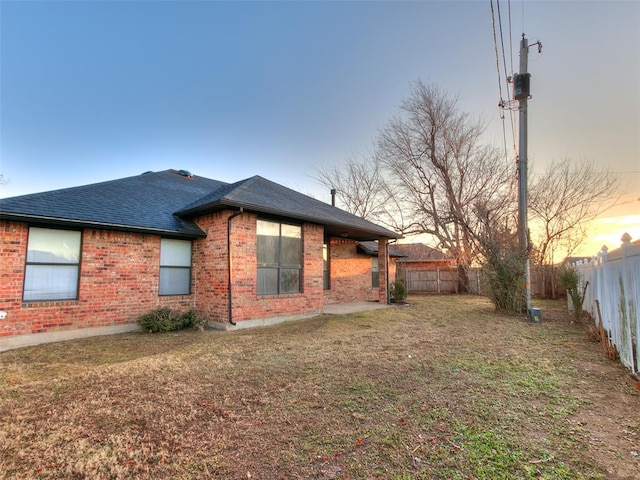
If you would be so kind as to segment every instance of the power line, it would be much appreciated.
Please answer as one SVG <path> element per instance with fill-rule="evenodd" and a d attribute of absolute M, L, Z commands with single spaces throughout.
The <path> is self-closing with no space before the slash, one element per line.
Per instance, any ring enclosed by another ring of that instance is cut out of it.
<path fill-rule="evenodd" d="M 510 62 L 511 72 L 515 71 L 514 70 L 513 63 L 514 59 L 513 52 L 513 44 L 512 40 L 513 38 L 512 25 L 511 2 L 512 1 L 508 0 L 507 4 L 508 4 L 509 27 L 509 40 L 510 58 Z"/>
<path fill-rule="evenodd" d="M 505 158 L 509 158 L 507 146 L 507 138 L 505 120 L 505 110 L 508 112 L 511 129 L 511 144 L 515 161 L 514 172 L 510 186 L 515 195 L 515 188 L 513 188 L 517 182 L 518 171 L 517 166 L 518 153 L 515 141 L 516 137 L 516 129 L 514 117 L 514 111 L 517 107 L 515 102 L 511 100 L 511 88 L 509 82 L 509 75 L 507 71 L 506 49 L 502 24 L 502 18 L 499 0 L 496 0 L 498 23 L 500 34 L 500 47 L 498 43 L 496 24 L 496 13 L 494 9 L 493 0 L 490 3 L 492 18 L 492 22 L 494 42 L 494 49 L 496 57 L 496 68 L 498 79 L 498 87 L 500 98 L 499 107 L 502 124 L 502 129 Z M 513 47 L 511 30 L 512 28 L 510 0 L 508 0 L 508 9 L 509 17 L 508 21 L 509 29 L 509 43 L 511 67 L 513 70 Z M 504 69 L 504 77 L 507 99 L 503 97 L 503 81 L 500 63 Z"/>
<path fill-rule="evenodd" d="M 500 32 L 501 46 L 502 56 L 502 60 L 504 71 L 505 79 L 508 79 L 508 74 L 506 58 L 504 42 L 504 38 L 502 24 L 502 19 L 499 0 L 496 0 L 497 9 L 498 13 L 498 23 Z M 515 124 L 511 108 L 508 108 L 509 114 L 512 130 L 512 136 L 513 140 L 514 150 L 515 152 Z M 508 100 L 507 101 L 507 106 L 511 98 L 511 91 L 509 82 L 507 81 L 506 87 Z M 509 18 L 509 25 L 511 21 Z M 510 43 L 511 45 L 511 38 Z"/>
<path fill-rule="evenodd" d="M 505 55 L 504 38 L 502 27 L 502 22 L 500 10 L 499 0 L 496 1 L 498 12 L 498 20 L 501 40 L 499 48 L 496 27 L 496 14 L 494 9 L 493 0 L 490 3 L 491 10 L 494 47 L 496 62 L 496 69 L 498 80 L 498 87 L 500 99 L 498 105 L 500 112 L 500 119 L 502 120 L 503 140 L 505 157 L 509 157 L 507 146 L 506 129 L 504 122 L 505 118 L 504 113 L 505 110 L 509 111 L 509 118 L 511 125 L 512 145 L 514 153 L 516 151 L 515 140 L 515 128 L 512 110 L 510 103 L 510 99 L 511 95 L 508 81 L 505 82 L 507 100 L 504 99 L 503 90 L 503 82 L 500 64 L 501 56 L 505 75 L 505 81 L 507 78 L 507 68 Z"/>
<path fill-rule="evenodd" d="M 500 70 L 499 57 L 497 38 L 496 31 L 495 18 L 495 14 L 493 4 L 493 0 L 491 0 L 490 4 L 491 8 L 492 20 L 493 35 L 494 43 L 494 47 L 496 62 L 496 68 L 498 80 L 498 87 L 500 99 L 498 106 L 500 113 L 500 117 L 502 121 L 503 140 L 504 146 L 504 151 L 505 157 L 508 157 L 507 147 L 506 134 L 504 119 L 504 114 L 502 110 L 503 97 L 502 90 L 502 83 Z"/>

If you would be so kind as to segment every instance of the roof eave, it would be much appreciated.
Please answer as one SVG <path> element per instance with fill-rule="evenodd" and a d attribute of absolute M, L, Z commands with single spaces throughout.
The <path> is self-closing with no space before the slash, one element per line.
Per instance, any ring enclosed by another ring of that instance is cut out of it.
<path fill-rule="evenodd" d="M 188 210 L 183 210 L 173 213 L 182 218 L 191 218 L 207 214 L 227 208 L 241 208 L 247 211 L 263 214 L 271 215 L 284 218 L 290 218 L 320 225 L 333 227 L 337 230 L 341 230 L 351 232 L 346 238 L 362 241 L 377 240 L 380 238 L 401 238 L 401 236 L 383 227 L 379 227 L 375 230 L 371 229 L 363 229 L 352 225 L 339 222 L 333 222 L 302 214 L 295 214 L 277 209 L 267 208 L 253 204 L 223 199 L 221 199 L 209 204 Z"/>
<path fill-rule="evenodd" d="M 36 215 L 24 214 L 19 214 L 7 212 L 0 212 L 0 220 L 14 221 L 31 223 L 43 225 L 52 225 L 70 228 L 93 228 L 103 230 L 110 230 L 146 234 L 151 234 L 177 238 L 201 238 L 206 237 L 206 233 L 198 227 L 194 228 L 193 232 L 147 227 L 117 224 L 113 223 L 71 219 Z"/>
<path fill-rule="evenodd" d="M 214 202 L 189 209 L 185 209 L 174 212 L 175 215 L 181 218 L 185 218 L 189 219 L 215 212 L 228 208 L 242 208 L 249 209 L 249 205 L 243 204 L 242 202 L 226 201 L 223 198 Z"/>

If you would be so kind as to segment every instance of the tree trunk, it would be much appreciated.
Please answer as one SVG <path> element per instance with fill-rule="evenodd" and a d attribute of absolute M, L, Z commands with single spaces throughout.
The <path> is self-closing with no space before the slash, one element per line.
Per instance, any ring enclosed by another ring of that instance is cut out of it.
<path fill-rule="evenodd" d="M 458 261 L 457 269 L 458 275 L 458 293 L 469 293 L 470 291 L 468 269 L 469 271 L 469 265 L 463 262 Z"/>

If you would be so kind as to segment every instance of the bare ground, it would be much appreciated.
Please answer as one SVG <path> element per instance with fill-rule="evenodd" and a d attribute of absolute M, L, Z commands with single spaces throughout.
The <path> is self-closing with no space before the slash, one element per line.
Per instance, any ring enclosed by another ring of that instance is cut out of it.
<path fill-rule="evenodd" d="M 571 324 L 560 303 L 543 303 L 543 324 L 495 313 L 485 298 L 466 296 L 412 297 L 408 306 L 342 316 L 327 316 L 278 326 L 234 332 L 185 332 L 157 335 L 136 333 L 66 342 L 0 353 L 0 478 L 207 479 L 488 479 L 536 478 L 559 479 L 640 479 L 640 396 L 624 367 L 602 356 L 600 344 L 589 342 L 583 326 Z"/>

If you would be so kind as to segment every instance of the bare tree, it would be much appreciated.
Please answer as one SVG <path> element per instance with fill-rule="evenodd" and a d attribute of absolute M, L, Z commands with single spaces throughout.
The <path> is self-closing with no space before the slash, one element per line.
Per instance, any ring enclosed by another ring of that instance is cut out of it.
<path fill-rule="evenodd" d="M 404 234 L 429 234 L 438 240 L 439 245 L 457 258 L 461 291 L 468 290 L 468 268 L 481 252 L 478 245 L 479 219 L 477 213 L 488 209 L 495 211 L 492 207 L 510 202 L 509 189 L 513 175 L 513 167 L 503 160 L 495 149 L 481 144 L 482 124 L 458 109 L 457 100 L 435 87 L 418 82 L 401 106 L 402 116 L 394 118 L 380 133 L 378 146 L 382 161 L 391 174 L 390 181 L 407 219 L 401 230 Z"/>
<path fill-rule="evenodd" d="M 556 251 L 561 250 L 569 256 L 586 237 L 586 228 L 588 223 L 606 210 L 614 205 L 620 194 L 619 178 L 605 168 L 599 168 L 592 162 L 585 160 L 574 162 L 568 158 L 551 163 L 542 175 L 532 182 L 529 191 L 529 206 L 532 228 L 532 240 L 536 247 L 534 262 L 540 265 L 554 265 Z"/>
<path fill-rule="evenodd" d="M 435 87 L 417 82 L 401 106 L 401 114 L 390 121 L 379 133 L 376 152 L 370 155 L 350 159 L 333 168 L 320 171 L 318 180 L 329 188 L 337 188 L 339 201 L 348 211 L 382 224 L 407 236 L 427 233 L 438 242 L 437 247 L 446 250 L 457 259 L 461 292 L 468 288 L 468 267 L 476 261 L 500 271 L 513 264 L 503 285 L 513 284 L 520 271 L 517 243 L 514 236 L 517 207 L 515 165 L 501 156 L 495 148 L 481 144 L 483 124 L 458 108 L 458 100 Z M 529 184 L 529 215 L 533 234 L 531 254 L 535 264 L 553 263 L 555 252 L 561 248 L 570 254 L 585 237 L 585 224 L 615 202 L 620 188 L 616 177 L 586 161 L 575 163 L 566 160 L 552 163 L 542 176 Z M 519 291 L 513 290 L 507 303 L 518 309 L 521 301 Z"/>
<path fill-rule="evenodd" d="M 402 224 L 402 212 L 398 204 L 398 200 L 385 178 L 383 167 L 377 154 L 373 153 L 367 156 L 363 155 L 347 159 L 339 164 L 329 168 L 318 169 L 316 179 L 327 188 L 336 190 L 338 205 L 347 211 L 368 220 L 375 221 L 395 230 L 401 230 L 397 227 Z"/>

